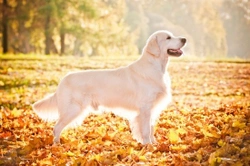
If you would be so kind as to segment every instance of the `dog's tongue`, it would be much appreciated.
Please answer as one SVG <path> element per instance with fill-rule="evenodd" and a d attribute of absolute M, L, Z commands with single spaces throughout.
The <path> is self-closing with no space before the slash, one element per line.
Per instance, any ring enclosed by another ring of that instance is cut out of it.
<path fill-rule="evenodd" d="M 170 56 L 178 56 L 182 55 L 183 51 L 179 49 L 168 49 L 168 51 L 167 51 Z"/>
<path fill-rule="evenodd" d="M 182 54 L 183 53 L 182 50 L 178 49 L 170 49 L 169 51 L 173 52 L 171 53 Z"/>

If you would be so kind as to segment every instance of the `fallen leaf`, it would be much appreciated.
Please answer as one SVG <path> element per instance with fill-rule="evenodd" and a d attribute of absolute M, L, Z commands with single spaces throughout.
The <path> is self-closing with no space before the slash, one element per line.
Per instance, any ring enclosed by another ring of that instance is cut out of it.
<path fill-rule="evenodd" d="M 169 132 L 168 137 L 171 143 L 173 144 L 177 143 L 180 139 L 180 138 L 177 131 L 173 129 L 170 129 Z"/>

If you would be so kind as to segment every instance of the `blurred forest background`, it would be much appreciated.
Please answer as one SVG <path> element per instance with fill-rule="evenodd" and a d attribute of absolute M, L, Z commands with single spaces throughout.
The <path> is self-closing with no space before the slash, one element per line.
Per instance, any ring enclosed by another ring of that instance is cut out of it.
<path fill-rule="evenodd" d="M 198 57 L 238 57 L 244 59 L 250 59 L 250 0 L 90 0 L 0 0 L 0 21 L 1 25 L 0 30 L 0 37 L 1 41 L 0 52 L 4 53 L 19 54 L 46 54 L 86 56 L 101 56 L 138 55 L 141 51 L 149 35 L 157 30 L 168 30 L 177 35 L 185 36 L 188 40 L 188 47 L 185 48 L 186 53 Z"/>

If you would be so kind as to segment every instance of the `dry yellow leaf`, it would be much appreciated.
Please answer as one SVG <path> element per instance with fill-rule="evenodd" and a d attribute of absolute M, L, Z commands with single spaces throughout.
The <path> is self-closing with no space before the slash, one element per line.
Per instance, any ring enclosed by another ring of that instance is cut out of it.
<path fill-rule="evenodd" d="M 217 144 L 220 146 L 226 145 L 225 144 L 225 142 L 223 140 L 219 140 Z"/>
<path fill-rule="evenodd" d="M 189 147 L 187 145 L 181 144 L 179 145 L 175 145 L 171 146 L 171 149 L 173 150 L 180 151 L 185 150 Z"/>
<path fill-rule="evenodd" d="M 242 129 L 246 127 L 246 124 L 243 122 L 238 121 L 234 121 L 232 125 L 232 127 L 238 128 Z"/>
<path fill-rule="evenodd" d="M 187 134 L 187 131 L 183 128 L 178 128 L 177 131 L 177 133 L 182 134 L 180 135 Z"/>
<path fill-rule="evenodd" d="M 39 161 L 39 165 L 45 166 L 48 165 L 53 165 L 52 160 L 51 158 L 46 158 L 44 159 Z"/>
<path fill-rule="evenodd" d="M 147 161 L 147 158 L 143 155 L 144 156 L 139 156 L 139 160 L 141 161 L 145 161 L 143 162 Z"/>
<path fill-rule="evenodd" d="M 76 155 L 73 153 L 73 152 L 69 151 L 65 153 L 66 155 L 72 157 Z"/>
<path fill-rule="evenodd" d="M 15 108 L 11 111 L 11 115 L 15 118 L 16 118 L 22 115 L 23 114 L 23 110 L 20 110 Z"/>
<path fill-rule="evenodd" d="M 169 132 L 168 137 L 171 143 L 173 144 L 177 143 L 180 139 L 180 138 L 177 131 L 173 129 L 170 129 Z"/>

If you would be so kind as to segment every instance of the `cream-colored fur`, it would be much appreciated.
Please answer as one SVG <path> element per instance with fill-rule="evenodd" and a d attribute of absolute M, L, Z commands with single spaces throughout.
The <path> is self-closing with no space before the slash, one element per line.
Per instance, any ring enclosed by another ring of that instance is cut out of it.
<path fill-rule="evenodd" d="M 60 142 L 60 134 L 63 129 L 70 124 L 76 123 L 81 124 L 84 119 L 91 111 L 101 109 L 112 112 L 129 120 L 131 130 L 134 138 L 143 144 L 155 143 L 153 127 L 162 110 L 168 105 L 171 100 L 170 78 L 168 74 L 165 70 L 168 62 L 169 55 L 180 56 L 183 52 L 179 49 L 184 46 L 186 42 L 186 39 L 178 37 L 174 37 L 169 31 L 158 31 L 150 36 L 143 50 L 142 55 L 138 60 L 128 66 L 110 70 L 90 70 L 70 73 L 63 78 L 59 84 L 58 88 L 55 93 L 33 104 L 34 111 L 44 120 L 53 120 L 58 119 L 54 129 L 54 142 L 56 143 Z"/>

